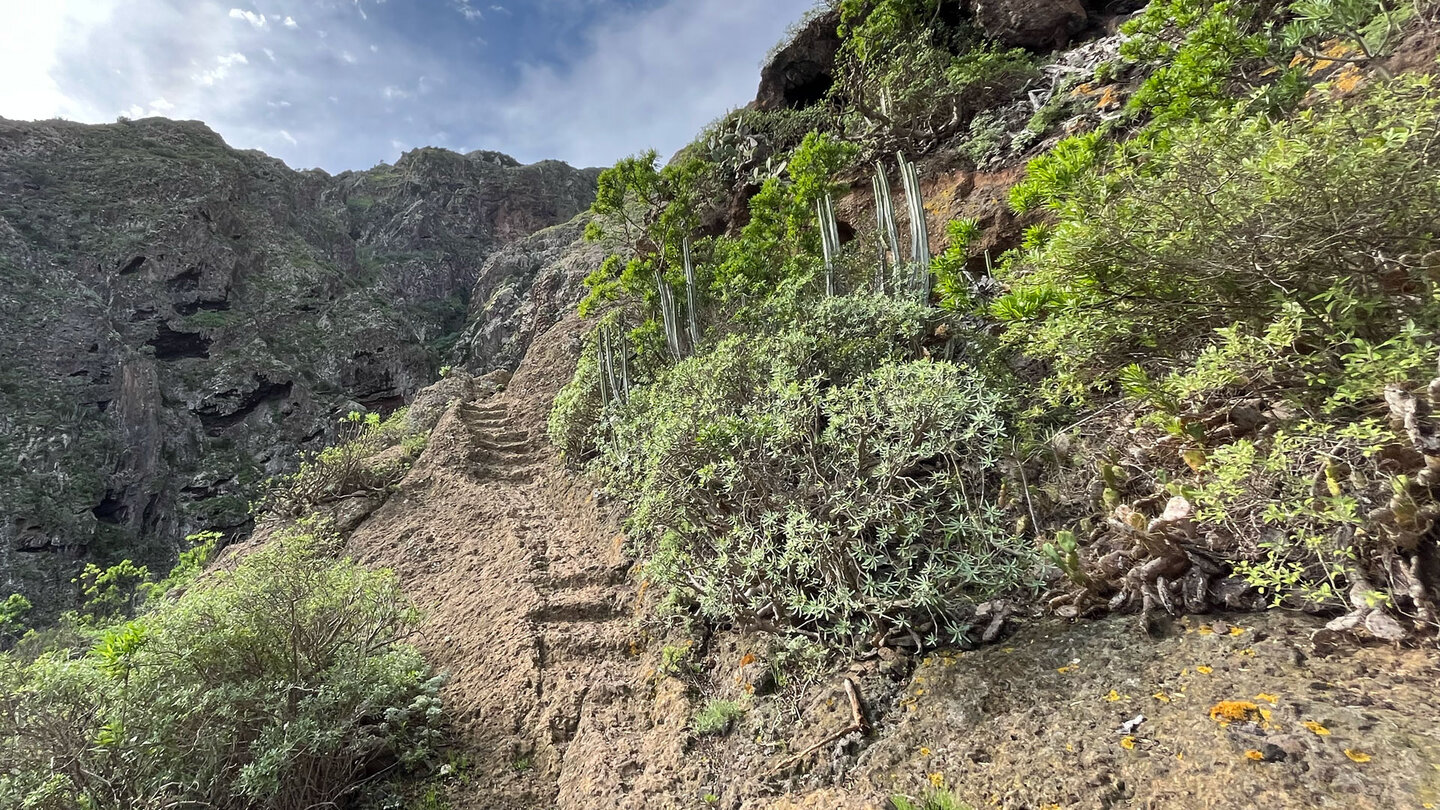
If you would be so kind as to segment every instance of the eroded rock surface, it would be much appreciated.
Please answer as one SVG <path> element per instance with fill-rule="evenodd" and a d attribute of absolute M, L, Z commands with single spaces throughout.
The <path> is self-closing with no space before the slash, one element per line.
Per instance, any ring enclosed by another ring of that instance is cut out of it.
<path fill-rule="evenodd" d="M 828 11 L 811 18 L 797 30 L 792 38 L 775 52 L 762 69 L 760 84 L 754 104 L 755 108 L 764 111 L 804 108 L 822 100 L 833 83 L 836 58 L 841 46 L 839 31 L 840 11 Z"/>
<path fill-rule="evenodd" d="M 974 14 L 976 23 L 990 37 L 1010 47 L 1022 47 L 1037 51 L 1048 51 L 1062 47 L 1068 43 L 1071 37 L 1085 27 L 1089 16 L 1081 0 L 978 0 L 975 4 Z"/>

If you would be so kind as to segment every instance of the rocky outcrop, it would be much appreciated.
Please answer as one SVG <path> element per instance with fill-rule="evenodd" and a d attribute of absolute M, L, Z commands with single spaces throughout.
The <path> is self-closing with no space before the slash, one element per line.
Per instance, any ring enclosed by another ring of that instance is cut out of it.
<path fill-rule="evenodd" d="M 760 84 L 754 104 L 755 108 L 764 111 L 805 108 L 823 99 L 833 83 L 836 58 L 842 43 L 839 34 L 840 14 L 838 10 L 831 10 L 812 17 L 796 31 L 792 39 L 775 52 L 762 69 Z"/>
<path fill-rule="evenodd" d="M 467 326 L 456 347 L 454 361 L 478 374 L 497 369 L 515 370 L 536 336 L 549 329 L 576 306 L 585 294 L 583 279 L 599 265 L 605 254 L 603 247 L 583 241 L 582 234 L 588 218 L 583 215 L 568 223 L 541 231 L 500 250 L 483 265 L 471 294 Z"/>
<path fill-rule="evenodd" d="M 986 35 L 1010 47 L 1021 47 L 1036 51 L 1048 51 L 1064 47 L 1072 37 L 1086 26 L 1088 14 L 1080 0 L 980 0 L 975 3 L 974 13 L 975 21 Z"/>
<path fill-rule="evenodd" d="M 235 151 L 202 124 L 154 119 L 102 126 L 0 121 L 0 423 L 0 595 L 19 590 L 44 607 L 58 606 L 78 560 L 131 558 L 165 568 L 185 534 L 210 529 L 243 534 L 250 520 L 247 503 L 260 482 L 295 465 L 298 453 L 324 445 L 336 416 L 355 407 L 389 411 L 433 379 L 444 352 L 465 324 L 471 289 L 494 251 L 589 208 L 598 172 L 550 162 L 524 166 L 505 155 L 422 149 L 363 173 L 296 172 L 261 153 Z"/>

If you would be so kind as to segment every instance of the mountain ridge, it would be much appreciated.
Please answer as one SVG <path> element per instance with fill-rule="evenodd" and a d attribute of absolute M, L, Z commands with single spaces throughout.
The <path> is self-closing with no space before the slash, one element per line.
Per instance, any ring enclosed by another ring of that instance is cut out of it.
<path fill-rule="evenodd" d="M 393 164 L 332 175 L 320 170 L 296 171 L 262 152 L 232 149 L 206 124 L 153 118 L 102 125 L 0 120 L 0 303 L 11 326 L 0 339 L 0 398 L 10 416 L 0 424 L 0 449 L 8 459 L 0 518 L 0 565 L 8 587 L 47 607 L 59 607 L 80 560 L 115 561 L 121 556 L 166 567 L 187 534 L 208 529 L 243 534 L 249 525 L 248 502 L 266 478 L 292 468 L 298 453 L 323 446 L 339 415 L 354 408 L 390 411 L 431 380 L 465 325 L 471 288 L 487 258 L 499 248 L 582 213 L 593 198 L 598 169 L 576 169 L 555 160 L 525 165 L 501 152 L 412 149 Z"/>

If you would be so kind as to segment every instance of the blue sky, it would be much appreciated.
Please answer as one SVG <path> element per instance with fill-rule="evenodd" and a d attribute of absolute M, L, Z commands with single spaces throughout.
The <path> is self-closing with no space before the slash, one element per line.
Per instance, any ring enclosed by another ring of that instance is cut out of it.
<path fill-rule="evenodd" d="M 236 147 L 261 149 L 298 168 L 319 167 L 334 172 L 394 161 L 403 151 L 420 146 L 500 150 L 527 162 L 553 157 L 583 166 L 608 165 L 621 157 L 652 146 L 668 156 L 708 122 L 752 99 L 765 53 L 816 0 L 0 0 L 0 116 L 15 119 L 63 118 L 94 123 L 155 115 L 206 121 Z"/>

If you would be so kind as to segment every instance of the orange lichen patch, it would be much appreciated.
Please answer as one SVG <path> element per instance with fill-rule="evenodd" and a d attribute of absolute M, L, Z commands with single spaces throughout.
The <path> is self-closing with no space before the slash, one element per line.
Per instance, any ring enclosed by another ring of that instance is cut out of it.
<path fill-rule="evenodd" d="M 747 653 L 740 658 L 739 666 L 744 667 L 756 662 L 756 658 L 753 653 Z"/>
<path fill-rule="evenodd" d="M 1333 88 L 1341 94 L 1350 94 L 1360 87 L 1364 80 L 1364 74 L 1355 64 L 1350 64 L 1333 77 Z"/>
<path fill-rule="evenodd" d="M 1136 746 L 1136 737 L 1128 735 L 1121 739 L 1120 745 L 1127 750 L 1133 750 Z"/>
<path fill-rule="evenodd" d="M 1126 698 L 1116 691 L 1118 690 L 1113 689 L 1104 697 L 1109 702 L 1117 702 Z"/>
<path fill-rule="evenodd" d="M 1196 671 L 1201 674 L 1208 675 L 1213 672 L 1213 668 L 1209 666 L 1204 665 L 1196 666 Z"/>
<path fill-rule="evenodd" d="M 1170 703 L 1172 699 L 1169 695 L 1162 691 L 1158 691 L 1152 695 L 1154 699 L 1162 703 Z"/>
<path fill-rule="evenodd" d="M 1072 665 L 1067 666 L 1058 667 L 1057 672 L 1061 674 L 1067 674 L 1071 672 L 1075 671 L 1076 667 Z"/>
<path fill-rule="evenodd" d="M 1197 631 L 1199 635 L 1211 635 L 1215 632 L 1212 627 L 1208 625 L 1204 625 L 1199 627 Z"/>
<path fill-rule="evenodd" d="M 1262 713 L 1257 704 L 1249 701 L 1221 701 L 1210 708 L 1209 715 L 1211 719 L 1226 725 L 1233 723 L 1256 721 L 1263 719 Z"/>
<path fill-rule="evenodd" d="M 1241 627 L 1231 627 L 1229 631 L 1229 636 L 1238 636 L 1243 635 L 1246 631 L 1246 629 Z"/>
<path fill-rule="evenodd" d="M 1260 761 L 1264 760 L 1264 755 L 1260 750 L 1250 749 L 1245 752 L 1244 757 L 1253 761 Z"/>
<path fill-rule="evenodd" d="M 1355 762 L 1362 764 L 1371 761 L 1372 757 L 1367 753 L 1354 749 L 1344 749 L 1345 756 Z"/>
<path fill-rule="evenodd" d="M 925 757 L 929 757 L 932 752 L 930 748 L 926 747 L 921 747 L 919 750 L 920 755 Z"/>
<path fill-rule="evenodd" d="M 1318 736 L 1327 736 L 1331 734 L 1330 730 L 1319 722 L 1313 721 L 1306 721 L 1301 724 L 1307 729 Z"/>
<path fill-rule="evenodd" d="M 1268 693 L 1260 693 L 1255 696 L 1255 700 L 1267 702 L 1273 705 L 1278 705 L 1279 696 Z"/>
<path fill-rule="evenodd" d="M 1310 67 L 1309 72 L 1311 76 L 1335 66 L 1336 62 L 1331 60 L 1349 58 L 1358 53 L 1357 49 L 1353 45 L 1336 40 L 1330 40 L 1321 52 L 1322 56 L 1332 58 L 1318 60 Z"/>

